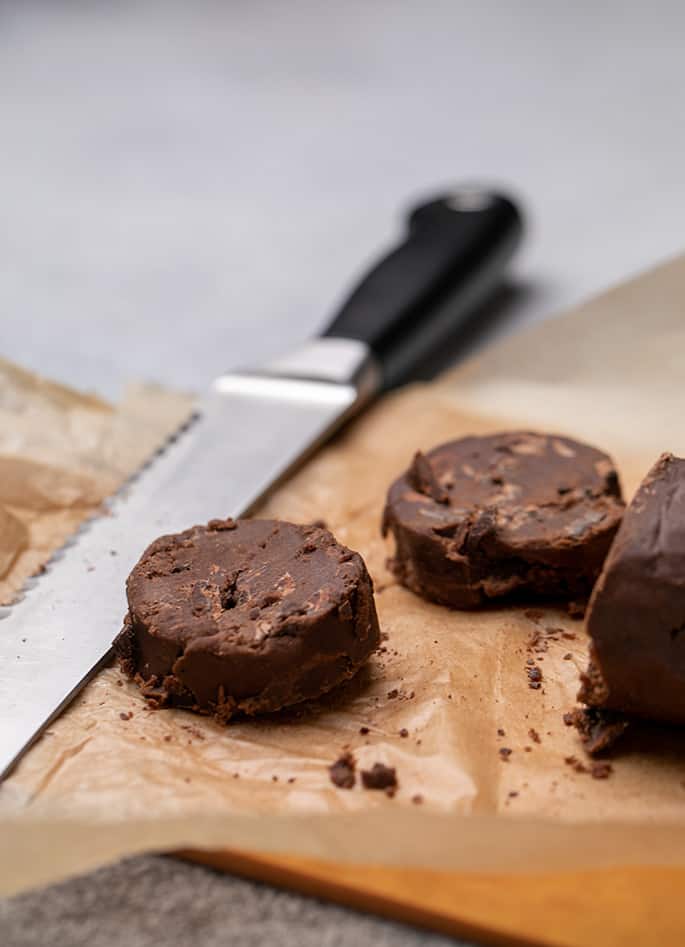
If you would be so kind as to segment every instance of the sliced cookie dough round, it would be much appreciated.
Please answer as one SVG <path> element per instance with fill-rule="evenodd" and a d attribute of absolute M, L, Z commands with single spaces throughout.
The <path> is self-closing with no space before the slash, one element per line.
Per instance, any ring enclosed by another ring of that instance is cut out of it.
<path fill-rule="evenodd" d="M 580 700 L 597 710 L 584 717 L 584 728 L 594 721 L 616 720 L 613 716 L 606 717 L 603 711 L 618 712 L 685 726 L 685 460 L 664 453 L 646 476 L 626 511 L 622 524 L 593 593 L 587 613 L 587 629 L 590 636 L 590 665 L 581 678 Z"/>
<path fill-rule="evenodd" d="M 127 580 L 128 615 L 114 646 L 123 671 L 138 682 L 147 696 L 162 705 L 181 706 L 228 720 L 235 712 L 254 714 L 274 711 L 324 693 L 353 675 L 378 646 L 380 636 L 371 580 L 361 556 L 338 543 L 327 529 L 270 520 L 213 520 L 206 526 L 197 526 L 176 535 L 163 536 L 149 546 Z"/>
<path fill-rule="evenodd" d="M 529 597 L 576 599 L 589 596 L 625 510 L 616 470 L 610 458 L 599 450 L 561 436 L 528 432 L 508 432 L 482 437 L 471 436 L 439 445 L 424 455 L 417 452 L 409 469 L 389 489 L 382 524 L 383 533 L 394 536 L 395 554 L 388 564 L 400 582 L 424 598 L 458 608 L 473 608 L 512 594 Z"/>

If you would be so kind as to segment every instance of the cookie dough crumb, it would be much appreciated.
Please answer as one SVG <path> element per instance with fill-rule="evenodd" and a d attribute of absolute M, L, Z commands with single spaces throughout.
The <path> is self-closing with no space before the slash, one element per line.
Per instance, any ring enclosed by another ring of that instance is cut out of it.
<path fill-rule="evenodd" d="M 336 761 L 329 767 L 329 774 L 331 782 L 338 788 L 347 789 L 352 789 L 356 781 L 356 761 L 351 753 L 346 752 Z"/>
<path fill-rule="evenodd" d="M 589 755 L 594 756 L 610 750 L 621 737 L 629 726 L 629 720 L 620 713 L 596 708 L 576 709 L 568 714 L 569 719 L 568 724 L 575 726 L 579 733 L 584 748 Z M 567 715 L 563 716 L 565 723 Z"/>
<path fill-rule="evenodd" d="M 613 766 L 608 762 L 602 762 L 596 761 L 591 764 L 590 771 L 592 778 L 597 779 L 606 779 L 613 773 Z"/>
<path fill-rule="evenodd" d="M 570 601 L 567 605 L 567 613 L 570 618 L 574 620 L 580 620 L 584 618 L 586 607 L 586 602 Z"/>
<path fill-rule="evenodd" d="M 398 785 L 395 768 L 386 766 L 383 763 L 376 762 L 370 770 L 361 770 L 361 777 L 364 788 L 375 790 L 390 790 L 394 793 Z"/>
<path fill-rule="evenodd" d="M 414 804 L 419 805 L 423 803 L 424 799 L 422 795 L 420 794 L 416 794 L 411 797 L 411 802 Z"/>
<path fill-rule="evenodd" d="M 564 762 L 569 766 L 576 772 L 581 773 L 587 773 L 588 769 L 576 756 L 571 755 L 564 758 Z"/>

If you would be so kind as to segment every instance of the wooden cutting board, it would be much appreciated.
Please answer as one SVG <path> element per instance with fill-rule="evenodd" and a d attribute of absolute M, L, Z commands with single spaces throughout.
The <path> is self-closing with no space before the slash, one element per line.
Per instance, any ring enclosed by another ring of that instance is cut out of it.
<path fill-rule="evenodd" d="M 348 864 L 292 857 L 253 855 L 241 852 L 192 850 L 178 853 L 181 858 L 254 879 L 479 943 L 515 947 L 652 947 L 680 947 L 685 941 L 685 868 L 628 868 L 570 872 L 523 873 L 506 875 Z"/>

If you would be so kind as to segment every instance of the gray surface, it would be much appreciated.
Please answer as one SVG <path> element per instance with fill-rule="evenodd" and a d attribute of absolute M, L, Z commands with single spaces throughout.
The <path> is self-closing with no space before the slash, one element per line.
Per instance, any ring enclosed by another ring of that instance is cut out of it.
<path fill-rule="evenodd" d="M 685 129 L 680 99 L 685 82 L 685 6 L 677 0 L 556 3 L 491 0 L 346 0 L 342 3 L 265 0 L 92 0 L 88 3 L 23 0 L 0 5 L 0 352 L 50 375 L 113 394 L 127 377 L 149 377 L 195 389 L 222 370 L 308 334 L 329 314 L 348 280 L 397 230 L 401 202 L 425 190 L 474 176 L 508 182 L 530 206 L 533 230 L 518 275 L 532 290 L 511 306 L 520 322 L 534 320 L 683 247 Z"/>
<path fill-rule="evenodd" d="M 458 941 L 423 932 L 261 885 L 220 875 L 202 867 L 186 865 L 174 860 L 148 857 L 136 859 L 100 870 L 88 877 L 0 903 L 0 928 L 2 947 L 111 947 L 116 944 L 128 947 L 234 947 L 365 947 L 457 947 Z"/>
<path fill-rule="evenodd" d="M 351 0 L 336 4 L 247 0 L 93 0 L 89 3 L 25 0 L 0 6 L 0 353 L 63 381 L 113 396 L 128 377 L 145 377 L 197 390 L 218 372 L 306 337 L 331 312 L 346 283 L 397 230 L 400 204 L 410 196 L 469 177 L 503 180 L 526 199 L 533 220 L 529 243 L 516 271 L 523 291 L 506 297 L 510 326 L 536 320 L 683 248 L 685 130 L 679 101 L 685 82 L 685 7 L 679 2 L 562 3 Z M 154 859 L 137 862 L 130 878 L 122 868 L 3 906 L 3 945 L 23 944 L 215 943 L 292 944 L 416 944 L 417 935 L 252 885 Z M 185 940 L 172 941 L 191 894 L 201 893 L 214 926 L 189 925 Z"/>

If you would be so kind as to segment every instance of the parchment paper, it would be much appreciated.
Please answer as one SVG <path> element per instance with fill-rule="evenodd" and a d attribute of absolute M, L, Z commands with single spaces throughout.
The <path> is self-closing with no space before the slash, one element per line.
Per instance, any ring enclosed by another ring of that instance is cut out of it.
<path fill-rule="evenodd" d="M 269 501 L 259 513 L 306 523 L 322 517 L 341 540 L 362 553 L 374 577 L 385 648 L 355 680 L 319 701 L 270 719 L 231 722 L 227 728 L 181 711 L 152 711 L 115 668 L 104 671 L 34 749 L 0 791 L 0 890 L 15 890 L 134 851 L 191 846 L 232 847 L 361 861 L 509 871 L 619 864 L 685 864 L 685 762 L 682 731 L 641 725 L 627 737 L 608 780 L 596 780 L 564 763 L 567 756 L 584 757 L 574 731 L 564 725 L 561 714 L 573 706 L 587 647 L 582 624 L 559 609 L 525 606 L 467 613 L 428 604 L 396 584 L 384 566 L 388 550 L 378 531 L 385 490 L 416 450 L 451 437 L 512 427 L 538 427 L 585 439 L 609 451 L 617 462 L 627 497 L 662 449 L 685 454 L 681 391 L 685 380 L 685 259 L 677 260 L 594 300 L 575 312 L 504 342 L 477 361 L 429 385 L 409 387 L 382 401 L 314 459 Z M 5 598 L 72 522 L 126 476 L 135 454 L 112 449 L 110 438 L 153 446 L 188 404 L 157 392 L 154 405 L 138 395 L 122 411 L 42 383 L 3 366 L 0 465 L 30 462 L 32 476 L 15 479 L 14 493 L 0 499 L 12 519 L 2 530 L 1 555 L 20 550 L 2 585 Z M 394 799 L 369 791 L 335 789 L 326 768 L 349 746 L 362 768 L 379 761 L 396 766 L 400 787 Z M 533 633 L 542 633 L 548 650 L 533 655 L 544 675 L 541 690 L 529 689 L 526 665 Z M 502 746 L 513 750 L 506 763 L 498 753 Z M 20 488 L 30 482 L 31 504 Z"/>

